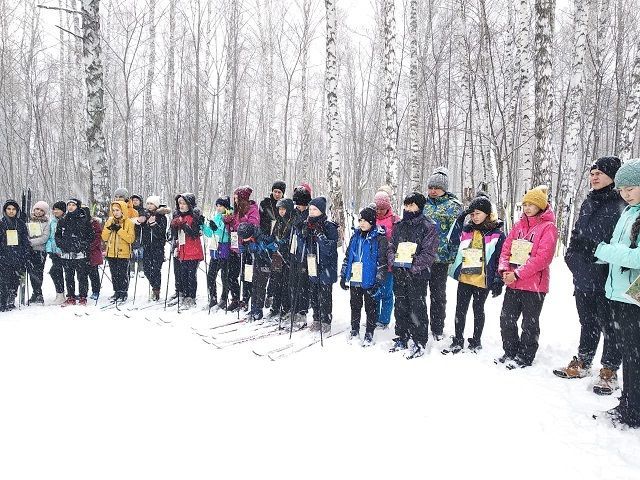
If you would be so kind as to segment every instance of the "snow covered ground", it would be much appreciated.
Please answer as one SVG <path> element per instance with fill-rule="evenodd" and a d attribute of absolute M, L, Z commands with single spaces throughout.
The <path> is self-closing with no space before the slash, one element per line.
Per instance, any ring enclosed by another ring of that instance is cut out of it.
<path fill-rule="evenodd" d="M 35 479 L 166 479 L 257 478 L 264 479 L 397 478 L 578 479 L 640 479 L 640 430 L 620 431 L 592 420 L 592 413 L 616 406 L 616 398 L 598 397 L 590 391 L 595 377 L 570 381 L 554 378 L 551 369 L 566 364 L 577 348 L 579 330 L 569 273 L 559 259 L 552 268 L 552 288 L 542 314 L 540 349 L 533 367 L 511 372 L 492 363 L 501 353 L 498 317 L 502 299 L 489 299 L 482 353 L 444 356 L 439 353 L 449 342 L 429 343 L 427 355 L 412 362 L 387 351 L 393 331 L 376 332 L 376 345 L 368 350 L 347 343 L 345 334 L 276 362 L 254 355 L 251 350 L 284 342 L 283 337 L 244 343 L 219 350 L 204 342 L 192 329 L 223 323 L 224 313 L 190 312 L 181 315 L 152 310 L 126 311 L 130 318 L 92 308 L 30 307 L 0 316 L 0 478 L 4 480 Z M 348 293 L 334 289 L 334 330 L 349 323 Z M 446 333 L 452 334 L 456 283 L 450 279 Z M 201 272 L 199 305 L 205 305 L 204 276 Z M 140 280 L 138 298 L 146 300 L 146 280 Z M 103 299 L 110 293 L 110 283 L 105 281 Z M 470 311 L 466 332 L 473 327 Z M 87 310 L 91 316 L 73 314 Z M 49 289 L 44 298 L 54 297 Z"/>

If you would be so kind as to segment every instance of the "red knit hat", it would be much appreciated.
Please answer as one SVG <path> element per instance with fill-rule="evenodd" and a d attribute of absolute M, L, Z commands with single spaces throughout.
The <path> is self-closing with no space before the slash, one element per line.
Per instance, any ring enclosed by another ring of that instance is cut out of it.
<path fill-rule="evenodd" d="M 383 210 L 391 210 L 391 201 L 389 195 L 384 191 L 378 191 L 375 195 L 374 199 L 376 208 Z"/>
<path fill-rule="evenodd" d="M 253 191 L 251 187 L 247 185 L 245 185 L 237 188 L 234 193 L 238 198 L 239 199 L 249 200 L 250 197 Z"/>

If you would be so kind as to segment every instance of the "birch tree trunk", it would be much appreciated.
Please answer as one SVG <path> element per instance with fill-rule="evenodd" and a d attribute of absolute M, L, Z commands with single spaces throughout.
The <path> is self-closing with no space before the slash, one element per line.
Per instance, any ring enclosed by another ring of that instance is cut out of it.
<path fill-rule="evenodd" d="M 310 20 L 311 0 L 304 0 L 303 5 L 303 37 L 301 68 L 301 90 L 302 114 L 301 147 L 301 164 L 300 175 L 303 180 L 308 180 L 311 157 L 310 137 L 311 131 L 311 123 L 309 113 L 308 73 L 310 33 Z"/>
<path fill-rule="evenodd" d="M 339 115 L 337 91 L 338 87 L 338 72 L 336 39 L 337 33 L 337 24 L 335 4 L 335 0 L 325 0 L 326 16 L 326 53 L 325 84 L 328 110 L 327 112 L 329 145 L 328 166 L 327 172 L 331 203 L 330 211 L 332 220 L 338 224 L 340 243 L 344 238 L 344 203 L 342 189 L 342 181 L 339 136 Z"/>
<path fill-rule="evenodd" d="M 156 50 L 155 39 L 156 34 L 155 19 L 155 12 L 156 0 L 148 0 L 149 12 L 149 24 L 148 65 L 147 76 L 145 86 L 145 94 L 144 131 L 142 140 L 144 145 L 143 152 L 144 157 L 143 162 L 145 171 L 152 173 L 144 176 L 144 190 L 150 194 L 154 192 L 157 187 L 156 180 L 158 177 L 157 164 L 154 153 L 155 152 L 153 139 L 155 136 L 153 125 L 153 120 L 154 116 L 152 91 L 155 73 Z"/>
<path fill-rule="evenodd" d="M 545 184 L 551 186 L 551 127 L 553 102 L 552 81 L 553 70 L 552 65 L 552 50 L 555 16 L 555 0 L 535 0 L 536 25 L 534 65 L 535 69 L 535 148 L 533 170 L 533 181 L 534 185 Z"/>
<path fill-rule="evenodd" d="M 384 138 L 385 150 L 385 162 L 386 176 L 385 183 L 391 187 L 393 193 L 392 204 L 395 204 L 395 198 L 397 194 L 398 184 L 398 165 L 397 142 L 397 111 L 396 94 L 397 86 L 396 81 L 397 77 L 395 69 L 395 47 L 396 33 L 395 10 L 395 0 L 384 0 L 384 66 L 385 80 L 384 84 L 385 106 L 385 134 Z"/>
<path fill-rule="evenodd" d="M 631 157 L 640 108 L 640 44 L 637 51 L 631 76 L 630 92 L 626 103 L 626 107 L 618 147 L 618 155 L 623 162 L 629 160 Z"/>
<path fill-rule="evenodd" d="M 410 148 L 410 184 L 413 191 L 421 191 L 421 180 L 418 132 L 418 25 L 418 0 L 410 0 L 409 9 L 410 60 L 409 79 L 409 126 Z"/>
<path fill-rule="evenodd" d="M 91 177 L 91 181 L 89 197 L 92 204 L 96 204 L 101 211 L 106 213 L 110 200 L 109 171 L 105 151 L 105 140 L 103 132 L 104 108 L 104 90 L 103 81 L 102 52 L 100 40 L 100 29 L 99 0 L 82 0 L 83 55 L 86 75 L 85 80 L 87 91 L 86 107 L 87 111 L 87 121 L 86 136 Z"/>
<path fill-rule="evenodd" d="M 568 121 L 566 132 L 566 152 L 563 158 L 565 162 L 560 181 L 559 204 L 556 211 L 562 214 L 558 216 L 559 221 L 569 226 L 572 207 L 572 201 L 575 195 L 577 169 L 579 160 L 581 157 L 578 146 L 581 124 L 583 95 L 584 91 L 584 68 L 587 39 L 588 14 L 591 0 L 574 0 L 574 7 L 574 47 L 570 85 Z"/>

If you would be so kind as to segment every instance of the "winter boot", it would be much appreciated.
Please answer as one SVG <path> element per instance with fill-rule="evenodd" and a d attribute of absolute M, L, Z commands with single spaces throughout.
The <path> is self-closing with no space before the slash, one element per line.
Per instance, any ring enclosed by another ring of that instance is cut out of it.
<path fill-rule="evenodd" d="M 362 342 L 362 347 L 368 347 L 373 345 L 373 333 L 369 332 L 366 332 Z"/>
<path fill-rule="evenodd" d="M 213 308 L 217 306 L 217 299 L 215 295 L 212 295 L 210 298 L 208 306 L 208 308 L 212 309 Z"/>
<path fill-rule="evenodd" d="M 512 356 L 505 353 L 505 354 L 498 358 L 494 359 L 494 363 L 497 365 L 500 364 L 504 364 L 509 363 L 514 361 L 513 357 Z"/>
<path fill-rule="evenodd" d="M 321 330 L 323 335 L 330 334 L 331 332 L 331 323 L 322 322 L 320 326 L 320 330 Z"/>
<path fill-rule="evenodd" d="M 444 349 L 441 353 L 445 355 L 450 353 L 455 354 L 459 353 L 463 349 L 464 343 L 464 339 L 456 338 L 457 337 L 452 337 L 452 342 L 448 349 Z"/>
<path fill-rule="evenodd" d="M 152 288 L 151 301 L 157 302 L 160 298 L 160 289 L 158 288 L 154 288 L 153 290 Z"/>
<path fill-rule="evenodd" d="M 409 343 L 405 339 L 398 337 L 397 337 L 393 339 L 394 345 L 390 348 L 389 352 L 394 352 L 402 350 L 406 350 L 408 347 L 407 343 Z"/>
<path fill-rule="evenodd" d="M 42 305 L 44 305 L 44 299 L 42 294 L 35 294 L 35 293 L 30 297 L 29 302 L 29 304 Z"/>
<path fill-rule="evenodd" d="M 66 298 L 66 297 L 64 293 L 56 293 L 56 295 L 55 300 L 51 303 L 54 305 L 61 305 L 65 302 Z"/>
<path fill-rule="evenodd" d="M 444 334 L 440 333 L 432 333 L 432 336 L 435 342 L 443 340 L 444 336 Z"/>
<path fill-rule="evenodd" d="M 230 312 L 236 311 L 236 310 L 240 308 L 240 303 L 238 300 L 232 299 L 231 303 L 228 304 L 226 310 Z"/>
<path fill-rule="evenodd" d="M 531 365 L 532 364 L 528 362 L 523 359 L 519 356 L 516 356 L 513 360 L 505 362 L 505 367 L 509 370 L 520 369 L 525 368 Z"/>
<path fill-rule="evenodd" d="M 61 305 L 61 307 L 65 307 L 72 306 L 76 305 L 76 301 L 75 297 L 67 297 L 67 299 Z"/>
<path fill-rule="evenodd" d="M 310 326 L 309 329 L 309 331 L 316 332 L 320 331 L 321 327 L 321 323 L 320 321 L 316 321 L 314 320 Z"/>
<path fill-rule="evenodd" d="M 170 306 L 174 306 L 178 304 L 178 303 L 182 304 L 183 303 L 185 298 L 183 294 L 180 293 L 180 294 L 173 295 L 166 305 Z"/>
<path fill-rule="evenodd" d="M 359 338 L 359 331 L 355 329 L 352 329 L 349 335 L 349 339 L 348 337 L 349 342 L 350 342 Z"/>
<path fill-rule="evenodd" d="M 378 329 L 384 330 L 389 328 L 389 324 L 385 324 L 380 322 L 377 322 L 376 327 Z"/>
<path fill-rule="evenodd" d="M 252 322 L 260 320 L 263 318 L 263 312 L 261 311 L 255 311 L 251 310 L 244 318 L 244 320 L 248 322 Z"/>
<path fill-rule="evenodd" d="M 468 348 L 471 352 L 476 353 L 483 348 L 482 347 L 480 340 L 476 340 L 473 338 L 469 338 L 468 341 Z"/>
<path fill-rule="evenodd" d="M 279 311 L 272 308 L 269 312 L 268 316 L 266 317 L 270 320 L 278 320 L 281 316 Z"/>
<path fill-rule="evenodd" d="M 99 292 L 94 292 L 90 295 L 89 299 L 93 301 L 97 301 L 99 298 Z"/>
<path fill-rule="evenodd" d="M 599 379 L 593 387 L 594 394 L 603 395 L 611 395 L 613 391 L 619 388 L 617 374 L 615 371 L 608 368 L 603 368 L 600 370 Z"/>
<path fill-rule="evenodd" d="M 307 315 L 304 313 L 298 313 L 294 315 L 294 321 L 296 329 L 299 330 L 303 329 L 307 327 Z"/>
<path fill-rule="evenodd" d="M 414 359 L 420 357 L 424 355 L 424 347 L 418 343 L 414 343 L 411 348 L 408 354 L 405 358 L 409 360 Z"/>
<path fill-rule="evenodd" d="M 589 368 L 590 367 L 577 357 L 575 355 L 569 363 L 567 367 L 562 368 L 553 370 L 554 375 L 563 378 L 569 379 L 584 378 L 590 374 Z"/>
<path fill-rule="evenodd" d="M 78 305 L 81 306 L 86 306 L 87 304 L 87 298 L 85 297 L 80 297 L 78 301 Z"/>

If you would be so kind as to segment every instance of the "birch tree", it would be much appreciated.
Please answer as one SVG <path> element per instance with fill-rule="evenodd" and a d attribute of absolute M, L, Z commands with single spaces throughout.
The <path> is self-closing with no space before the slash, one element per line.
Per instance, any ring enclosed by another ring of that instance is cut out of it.
<path fill-rule="evenodd" d="M 410 178 L 411 190 L 416 191 L 421 191 L 421 167 L 419 154 L 418 109 L 418 0 L 409 0 L 409 24 L 410 46 L 409 89 L 409 125 L 410 147 L 410 163 L 411 167 Z"/>
<path fill-rule="evenodd" d="M 638 48 L 636 55 L 631 75 L 630 92 L 627 101 L 620 136 L 618 147 L 618 155 L 624 161 L 628 160 L 631 158 L 638 120 L 638 116 L 640 111 L 640 44 Z"/>
<path fill-rule="evenodd" d="M 384 87 L 385 109 L 385 134 L 384 138 L 386 178 L 385 183 L 390 186 L 393 192 L 392 205 L 395 201 L 395 195 L 397 194 L 398 182 L 397 124 L 397 115 L 396 92 L 397 87 L 396 78 L 395 44 L 396 38 L 395 0 L 383 0 L 384 30 Z"/>

